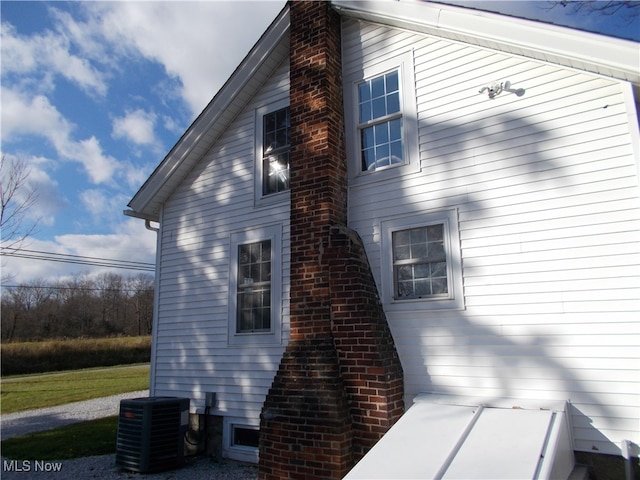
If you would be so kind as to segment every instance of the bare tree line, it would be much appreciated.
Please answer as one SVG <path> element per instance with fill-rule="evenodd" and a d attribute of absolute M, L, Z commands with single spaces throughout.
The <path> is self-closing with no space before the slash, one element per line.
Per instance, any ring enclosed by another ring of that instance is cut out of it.
<path fill-rule="evenodd" d="M 91 338 L 111 336 L 120 336 L 145 335 L 151 333 L 154 290 L 153 277 L 145 273 L 127 277 L 112 273 L 105 273 L 97 277 L 79 275 L 70 279 L 52 283 L 41 280 L 35 280 L 22 285 L 3 286 L 1 302 L 1 337 L 3 342 L 26 341 L 60 338 Z"/>

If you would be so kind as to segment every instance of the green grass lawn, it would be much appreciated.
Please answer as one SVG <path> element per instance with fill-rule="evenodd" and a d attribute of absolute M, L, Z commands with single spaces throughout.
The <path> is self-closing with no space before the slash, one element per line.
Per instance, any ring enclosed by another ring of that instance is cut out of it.
<path fill-rule="evenodd" d="M 117 416 L 103 418 L 69 425 L 51 430 L 15 437 L 2 442 L 2 454 L 4 458 L 18 460 L 60 460 L 115 453 L 116 449 L 117 421 Z"/>
<path fill-rule="evenodd" d="M 139 365 L 90 369 L 65 372 L 1 378 L 1 414 L 7 414 L 32 409 L 61 405 L 73 402 L 145 389 L 149 388 L 149 364 Z"/>
<path fill-rule="evenodd" d="M 80 370 L 60 373 L 40 374 L 16 377 L 6 377 L 1 380 L 1 414 L 7 414 L 37 408 L 50 407 L 88 399 L 147 389 L 149 385 L 149 364 Z M 2 442 L 2 454 L 4 458 L 22 460 L 58 460 L 114 453 L 117 427 L 117 415 L 95 420 L 73 424 L 51 430 L 15 437 Z"/>

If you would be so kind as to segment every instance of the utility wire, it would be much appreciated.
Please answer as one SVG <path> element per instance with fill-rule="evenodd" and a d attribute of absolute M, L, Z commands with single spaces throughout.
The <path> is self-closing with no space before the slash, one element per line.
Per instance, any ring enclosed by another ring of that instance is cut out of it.
<path fill-rule="evenodd" d="M 93 257 L 57 253 L 23 249 L 19 249 L 1 248 L 0 255 L 10 257 L 56 262 L 95 266 L 99 266 L 124 269 L 144 271 L 155 271 L 155 265 L 151 263 Z"/>

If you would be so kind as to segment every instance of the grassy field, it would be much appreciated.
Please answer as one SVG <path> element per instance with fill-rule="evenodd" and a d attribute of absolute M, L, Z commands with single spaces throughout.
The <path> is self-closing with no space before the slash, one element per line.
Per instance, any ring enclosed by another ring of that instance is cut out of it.
<path fill-rule="evenodd" d="M 150 362 L 151 339 L 148 335 L 141 337 L 125 337 L 94 339 L 54 340 L 38 342 L 4 343 L 0 351 L 2 376 L 20 375 L 56 371 L 74 370 L 97 367 L 143 363 Z"/>
<path fill-rule="evenodd" d="M 3 378 L 1 382 L 1 413 L 5 414 L 37 408 L 61 405 L 72 402 L 146 389 L 149 387 L 149 364 L 91 369 L 51 374 L 40 374 L 25 376 Z"/>
<path fill-rule="evenodd" d="M 1 382 L 2 414 L 6 414 L 26 410 L 61 405 L 76 401 L 147 389 L 149 385 L 149 364 L 90 369 L 60 373 L 40 374 L 26 376 L 3 378 Z M 117 415 L 105 418 L 69 425 L 55 429 L 11 438 L 2 442 L 2 456 L 8 459 L 27 460 L 58 460 L 114 453 L 117 425 Z"/>
<path fill-rule="evenodd" d="M 9 439 L 2 442 L 2 454 L 4 458 L 18 460 L 60 460 L 115 453 L 116 448 L 117 416 L 103 418 L 69 425 L 48 431 L 35 433 Z"/>

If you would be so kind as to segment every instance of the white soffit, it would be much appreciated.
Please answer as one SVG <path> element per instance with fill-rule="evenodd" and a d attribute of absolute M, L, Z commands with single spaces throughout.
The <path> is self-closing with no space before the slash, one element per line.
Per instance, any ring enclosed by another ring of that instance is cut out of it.
<path fill-rule="evenodd" d="M 640 45 L 635 42 L 582 31 L 550 24 L 464 8 L 426 2 L 407 1 L 333 0 L 333 5 L 344 15 L 428 34 L 537 59 L 640 84 Z"/>

